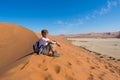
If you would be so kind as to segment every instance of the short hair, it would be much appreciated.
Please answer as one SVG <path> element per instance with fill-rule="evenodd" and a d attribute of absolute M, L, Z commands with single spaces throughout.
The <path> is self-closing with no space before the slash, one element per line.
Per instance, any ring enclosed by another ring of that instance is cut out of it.
<path fill-rule="evenodd" d="M 41 31 L 41 34 L 48 33 L 48 30 L 44 29 Z"/>

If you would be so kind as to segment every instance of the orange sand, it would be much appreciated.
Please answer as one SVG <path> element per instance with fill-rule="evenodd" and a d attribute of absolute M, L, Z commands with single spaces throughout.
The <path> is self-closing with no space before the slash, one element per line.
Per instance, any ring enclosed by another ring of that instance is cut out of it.
<path fill-rule="evenodd" d="M 115 61 L 108 59 L 104 58 L 100 58 L 99 56 L 94 55 L 87 51 L 78 47 L 72 45 L 68 42 L 62 39 L 64 38 L 56 36 L 49 36 L 50 39 L 54 39 L 60 42 L 62 47 L 59 48 L 57 47 L 58 52 L 61 53 L 61 57 L 53 57 L 42 55 L 38 55 L 34 54 L 26 56 L 25 55 L 30 53 L 31 51 L 32 53 L 32 45 L 40 36 L 40 34 L 34 33 L 31 31 L 27 29 L 13 24 L 7 23 L 0 23 L 0 68 L 1 73 L 0 80 L 120 80 L 120 63 L 119 61 Z"/>

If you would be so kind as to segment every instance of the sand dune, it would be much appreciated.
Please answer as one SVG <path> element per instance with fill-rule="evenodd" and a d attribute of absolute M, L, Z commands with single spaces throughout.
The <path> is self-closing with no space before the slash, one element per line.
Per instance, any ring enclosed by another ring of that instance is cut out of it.
<path fill-rule="evenodd" d="M 120 62 L 111 60 L 112 59 L 101 58 L 98 56 L 91 54 L 87 51 L 78 47 L 72 45 L 68 42 L 62 39 L 62 37 L 49 36 L 49 38 L 54 39 L 60 42 L 62 46 L 63 47 L 57 48 L 59 53 L 61 54 L 61 57 L 53 57 L 42 55 L 38 55 L 34 54 L 26 56 L 25 55 L 32 50 L 32 45 L 35 40 L 37 40 L 37 36 L 38 37 L 40 37 L 40 34 L 34 34 L 34 33 L 22 27 L 17 26 L 17 25 L 2 23 L 0 27 L 0 32 L 4 33 L 5 37 L 6 36 L 4 39 L 0 39 L 0 60 L 1 58 L 0 64 L 2 65 L 0 68 L 1 69 L 3 69 L 3 66 L 12 66 L 8 70 L 1 74 L 0 79 L 1 80 L 119 80 L 120 78 Z M 13 28 L 7 28 L 4 26 L 9 26 Z M 15 42 L 16 40 L 16 44 L 12 45 L 11 44 Z M 6 44 L 8 48 L 6 49 L 4 48 L 6 48 L 5 44 Z M 18 57 L 20 59 L 16 61 L 15 61 Z M 11 63 L 11 65 L 6 65 L 9 63 Z M 0 36 L 1 36 L 3 37 L 4 36 L 0 34 Z M 3 32 L 6 30 L 7 30 L 5 33 Z M 17 47 L 16 48 L 16 49 L 13 48 Z"/>
<path fill-rule="evenodd" d="M 9 64 L 17 59 L 22 56 L 31 52 L 32 51 L 32 47 L 33 43 L 37 40 L 37 36 L 35 36 L 35 34 L 31 31 L 27 29 L 20 26 L 14 25 L 16 24 L 4 23 L 0 23 L 0 70 L 4 70 L 2 68 L 6 66 L 9 66 Z"/>

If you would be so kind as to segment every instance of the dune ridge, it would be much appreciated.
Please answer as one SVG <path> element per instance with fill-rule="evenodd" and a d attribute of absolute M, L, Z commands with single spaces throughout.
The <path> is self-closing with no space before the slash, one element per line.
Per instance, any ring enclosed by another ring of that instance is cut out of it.
<path fill-rule="evenodd" d="M 104 32 L 98 33 L 94 32 L 81 34 L 63 34 L 59 36 L 61 36 L 75 38 L 75 37 L 79 38 L 77 37 L 82 38 L 120 38 L 120 31 L 116 32 Z"/>
<path fill-rule="evenodd" d="M 11 55 L 12 54 L 16 54 L 15 58 L 18 57 L 22 57 L 21 59 L 20 59 L 16 61 L 15 60 L 13 64 L 10 64 L 14 66 L 8 69 L 10 70 L 5 71 L 0 77 L 0 80 L 119 80 L 120 78 L 120 62 L 118 61 L 110 60 L 112 59 L 100 58 L 100 57 L 90 53 L 90 52 L 83 49 L 75 46 L 71 44 L 67 41 L 62 38 L 63 37 L 57 36 L 49 36 L 50 39 L 54 39 L 60 42 L 62 47 L 59 48 L 57 47 L 58 52 L 61 54 L 61 57 L 52 57 L 44 55 L 40 55 L 34 54 L 26 56 L 25 55 L 25 53 L 21 52 L 22 49 L 27 55 L 27 52 L 31 51 L 32 47 L 31 46 L 35 40 L 38 40 L 36 39 L 40 38 L 40 34 L 35 33 L 33 36 L 33 32 L 29 31 L 31 32 L 25 35 L 29 35 L 31 39 L 30 38 L 31 42 L 28 43 L 31 45 L 26 44 L 24 47 L 29 46 L 31 47 L 27 48 L 23 48 L 23 46 L 24 45 L 20 45 L 19 48 L 21 48 L 21 49 L 19 53 L 18 55 L 17 52 L 12 52 L 11 50 L 11 54 L 8 55 L 11 56 L 10 58 L 10 60 L 13 55 Z M 21 40 L 17 40 L 18 42 L 16 43 L 21 43 Z M 22 38 L 23 41 L 27 39 L 26 38 Z M 19 35 L 20 38 L 23 35 Z M 17 29 L 17 25 L 15 25 L 16 27 Z M 5 42 L 7 41 L 2 40 Z M 3 64 L 1 61 L 0 63 Z M 25 30 L 26 29 L 22 28 L 23 29 Z M 36 35 L 37 37 L 37 38 L 35 37 Z M 1 56 L 2 54 L 2 53 L 0 54 Z M 21 56 L 25 56 L 26 57 L 24 57 Z M 7 57 L 4 58 L 7 59 Z M 1 70 L 2 68 L 2 67 L 0 68 Z M 0 30 L 2 31 L 1 28 Z M 19 30 L 18 28 L 17 30 Z M 1 34 L 0 36 L 2 36 Z"/>

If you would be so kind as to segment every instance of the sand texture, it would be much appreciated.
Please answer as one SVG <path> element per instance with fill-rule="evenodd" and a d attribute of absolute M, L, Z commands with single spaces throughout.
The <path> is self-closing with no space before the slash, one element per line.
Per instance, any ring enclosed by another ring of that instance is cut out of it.
<path fill-rule="evenodd" d="M 53 36 L 49 36 L 50 39 L 54 39 L 61 43 L 61 47 L 59 48 L 57 47 L 58 52 L 62 55 L 59 57 L 53 57 L 44 55 L 30 54 L 28 53 L 32 52 L 32 45 L 39 37 L 40 39 L 40 34 L 34 33 L 31 31 L 27 29 L 13 24 L 7 23 L 0 23 L 0 60 L 0 71 L 1 69 L 0 76 L 0 80 L 120 80 L 120 62 L 109 59 L 104 58 L 100 58 L 100 56 L 98 56 L 91 54 L 87 51 L 81 48 L 75 46 L 70 43 L 62 38 L 63 37 Z"/>

